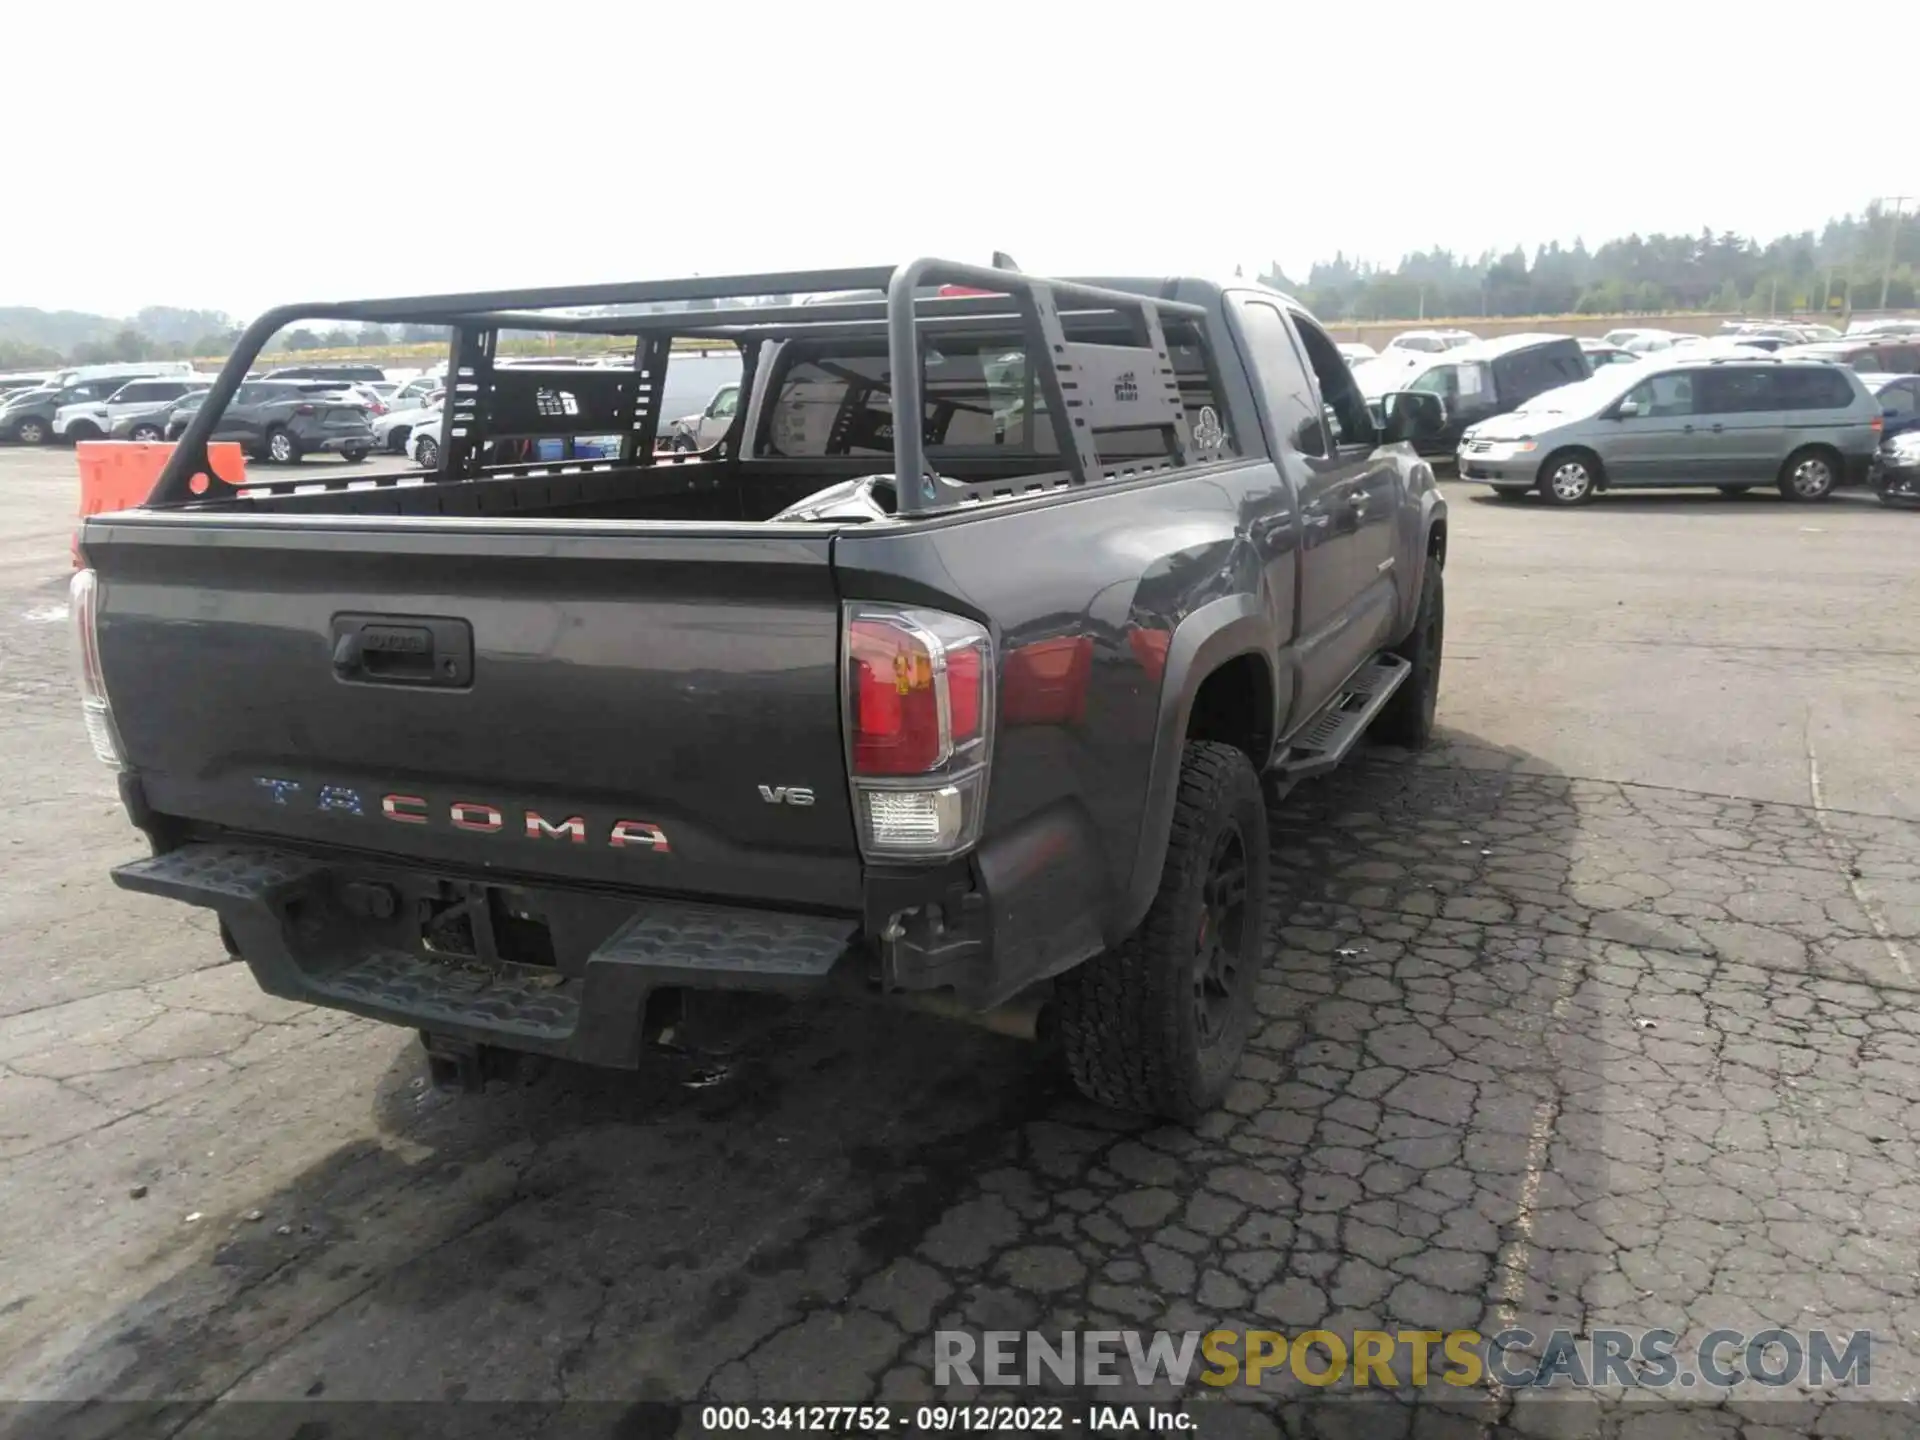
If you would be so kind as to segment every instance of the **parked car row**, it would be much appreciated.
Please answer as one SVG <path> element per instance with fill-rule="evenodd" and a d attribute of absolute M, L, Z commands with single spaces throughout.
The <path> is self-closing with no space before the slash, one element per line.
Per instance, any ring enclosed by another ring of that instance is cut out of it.
<path fill-rule="evenodd" d="M 57 436 L 56 418 L 63 408 L 109 401 L 124 387 L 135 382 L 164 382 L 186 386 L 194 379 L 191 366 L 183 362 L 133 362 L 69 368 L 44 375 L 43 383 L 9 393 L 0 400 L 0 439 L 29 444 L 46 444 Z M 107 432 L 99 426 L 96 433 L 77 438 L 97 438 Z M 210 377 L 199 377 L 202 384 L 211 383 Z"/>
<path fill-rule="evenodd" d="M 1619 326 L 1598 339 L 1582 337 L 1578 343 L 1587 352 L 1590 364 L 1619 363 L 1669 350 L 1705 346 L 1710 354 L 1777 353 L 1789 349 L 1875 372 L 1920 373 L 1920 320 L 1891 319 L 1856 323 L 1846 335 L 1833 326 L 1807 321 L 1747 320 L 1724 322 L 1715 336 L 1644 326 Z M 1483 342 L 1469 331 L 1458 329 L 1415 329 L 1396 334 L 1379 353 L 1361 342 L 1344 342 L 1338 348 L 1353 366 L 1384 358 L 1406 360 L 1416 356 L 1441 354 Z"/>
<path fill-rule="evenodd" d="M 151 440 L 166 438 L 173 415 L 192 412 L 178 408 L 181 402 L 206 392 L 215 377 L 194 372 L 186 362 L 127 362 L 50 372 L 26 378 L 41 381 L 0 395 L 0 439 L 27 444 L 43 444 L 58 440 L 71 443 L 105 438 Z M 280 366 L 257 378 L 262 381 L 300 381 L 331 386 L 350 394 L 372 417 L 386 413 L 389 395 L 403 387 L 385 380 L 377 367 L 344 365 Z"/>
<path fill-rule="evenodd" d="M 1920 338 L 1920 318 L 1882 318 L 1856 321 L 1850 324 L 1845 337 L 1830 336 L 1821 338 L 1857 338 L 1861 336 L 1883 336 L 1891 338 Z"/>

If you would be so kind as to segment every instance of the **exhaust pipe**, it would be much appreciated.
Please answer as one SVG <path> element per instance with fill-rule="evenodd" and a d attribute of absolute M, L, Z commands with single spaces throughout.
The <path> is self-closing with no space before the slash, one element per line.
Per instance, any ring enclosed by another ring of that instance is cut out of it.
<path fill-rule="evenodd" d="M 978 1026 L 1008 1037 L 1031 1041 L 1041 1040 L 1048 1032 L 1051 1018 L 1048 1012 L 1047 997 L 1039 994 L 1024 994 L 990 1010 L 980 1011 L 964 1006 L 951 992 L 895 992 L 889 999 L 890 1003 L 937 1017 Z"/>

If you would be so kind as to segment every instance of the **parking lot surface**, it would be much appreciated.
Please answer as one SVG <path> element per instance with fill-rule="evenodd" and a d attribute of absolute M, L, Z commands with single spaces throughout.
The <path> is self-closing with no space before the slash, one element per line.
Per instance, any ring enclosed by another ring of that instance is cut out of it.
<path fill-rule="evenodd" d="M 129 1433 L 221 1433 L 213 1398 L 615 1400 L 634 1434 L 674 1434 L 686 1402 L 928 1397 L 934 1329 L 1597 1327 L 1874 1330 L 1873 1396 L 1904 1402 L 1920 1393 L 1920 765 L 1920 519 L 1849 496 L 1812 508 L 1764 497 L 1630 496 L 1572 512 L 1499 504 L 1455 483 L 1442 742 L 1418 758 L 1380 750 L 1275 809 L 1274 955 L 1258 995 L 1262 1022 L 1224 1108 L 1190 1131 L 1111 1114 L 1074 1099 L 1041 1049 L 932 1019 L 802 1008 L 729 1055 L 684 1057 L 629 1075 L 559 1069 L 473 1097 L 435 1092 L 411 1035 L 262 996 L 202 913 L 116 891 L 106 870 L 142 852 L 82 734 L 68 674 L 64 601 L 75 487 L 71 452 L 0 450 L 0 937 L 0 1397 L 184 1402 L 124 1419 Z M 1369 1407 L 1360 1433 L 1574 1433 L 1631 1423 L 1493 1389 L 1449 1397 L 1459 1413 Z M 1304 1388 L 1205 1393 L 1203 1435 L 1276 1435 Z M 1792 1393 L 1812 1408 L 1720 1412 L 1703 1433 L 1799 1433 L 1876 1433 L 1835 1416 L 1855 1401 Z"/>

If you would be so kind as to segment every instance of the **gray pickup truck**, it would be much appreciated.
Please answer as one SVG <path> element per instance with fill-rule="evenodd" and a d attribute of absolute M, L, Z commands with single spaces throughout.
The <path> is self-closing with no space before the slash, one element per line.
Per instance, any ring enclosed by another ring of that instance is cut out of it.
<path fill-rule="evenodd" d="M 509 1051 L 625 1067 L 707 992 L 828 990 L 1051 1032 L 1084 1093 L 1113 1105 L 1191 1119 L 1215 1102 L 1237 1064 L 1269 938 L 1266 795 L 1338 763 L 1364 729 L 1409 747 L 1430 736 L 1441 661 L 1447 508 L 1414 444 L 1445 424 L 1435 396 L 1387 395 L 1371 410 L 1326 331 L 1283 294 L 1192 279 L 1063 280 L 919 260 L 896 270 L 845 270 L 289 307 L 251 326 L 143 507 L 86 521 L 72 604 L 87 728 L 153 854 L 113 872 L 120 886 L 214 909 L 225 944 L 272 993 L 419 1029 L 440 1078 L 469 1078 Z M 294 319 L 444 324 L 455 334 L 439 464 L 426 474 L 263 477 L 239 491 L 207 481 L 206 443 L 264 343 Z M 692 454 L 656 450 L 667 366 L 688 335 L 739 346 L 745 404 L 724 436 Z M 575 329 L 633 337 L 633 365 L 568 374 L 492 366 L 499 332 Z M 617 455 L 531 464 L 525 440 L 620 435 Z M 717 308 L 607 317 L 581 309 L 695 298 Z M 880 296 L 781 306 L 754 298 L 843 290 Z"/>

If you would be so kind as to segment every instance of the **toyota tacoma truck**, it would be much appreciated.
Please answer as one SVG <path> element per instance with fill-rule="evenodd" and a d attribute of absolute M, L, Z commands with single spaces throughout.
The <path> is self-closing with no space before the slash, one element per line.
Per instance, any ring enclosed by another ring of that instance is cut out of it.
<path fill-rule="evenodd" d="M 223 942 L 270 993 L 417 1029 L 442 1080 L 516 1051 L 626 1068 L 708 992 L 833 992 L 1049 1032 L 1083 1092 L 1106 1104 L 1191 1120 L 1216 1101 L 1236 1066 L 1270 940 L 1268 796 L 1339 762 L 1363 731 L 1411 748 L 1429 739 L 1440 673 L 1448 510 L 1414 444 L 1445 424 L 1435 396 L 1362 397 L 1334 341 L 1297 303 L 1270 289 L 1184 278 L 1066 280 L 923 259 L 899 266 L 284 307 L 250 326 L 142 507 L 86 520 L 72 595 L 84 723 L 151 855 L 114 870 L 118 885 L 214 910 Z M 454 337 L 436 465 L 401 475 L 214 478 L 206 450 L 263 346 L 286 323 L 316 321 L 446 325 Z M 746 402 L 718 441 L 692 454 L 656 449 L 675 340 L 736 344 Z M 503 332 L 621 334 L 632 364 L 566 373 L 493 365 Z M 620 442 L 599 458 L 529 462 L 530 442 L 610 433 Z"/>

